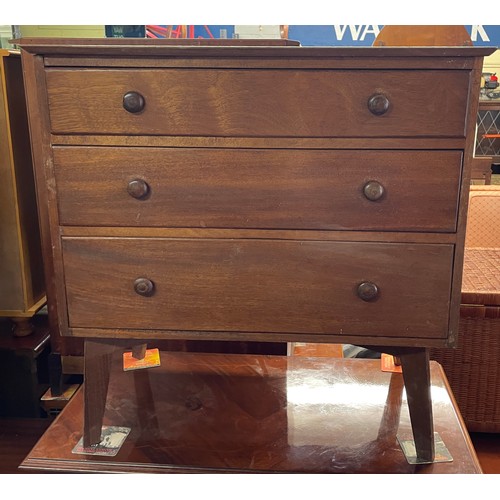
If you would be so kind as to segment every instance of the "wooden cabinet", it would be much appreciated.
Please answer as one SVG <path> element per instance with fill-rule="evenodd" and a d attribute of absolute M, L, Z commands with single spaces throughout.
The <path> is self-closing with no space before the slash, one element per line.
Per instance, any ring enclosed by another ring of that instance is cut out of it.
<path fill-rule="evenodd" d="M 33 332 L 29 320 L 45 303 L 45 291 L 33 169 L 21 61 L 19 52 L 0 49 L 0 245 L 0 316 L 12 318 L 16 324 L 15 335 L 22 336 Z"/>
<path fill-rule="evenodd" d="M 86 444 L 99 440 L 110 352 L 115 344 L 132 344 L 154 339 L 248 340 L 355 343 L 401 356 L 407 389 L 418 455 L 431 461 L 434 453 L 427 348 L 452 345 L 456 342 L 466 213 L 482 57 L 492 51 L 484 48 L 319 48 L 288 46 L 254 46 L 236 41 L 219 46 L 212 42 L 183 45 L 170 40 L 31 40 L 20 40 L 28 82 L 27 91 L 36 157 L 46 264 L 54 279 L 50 288 L 52 318 L 63 336 L 86 338 Z"/>
<path fill-rule="evenodd" d="M 479 181 L 484 181 L 485 184 L 491 184 L 493 170 L 494 164 L 498 164 L 500 160 L 500 103 L 496 100 L 480 100 L 477 121 L 476 137 L 474 158 L 472 164 L 472 178 Z"/>

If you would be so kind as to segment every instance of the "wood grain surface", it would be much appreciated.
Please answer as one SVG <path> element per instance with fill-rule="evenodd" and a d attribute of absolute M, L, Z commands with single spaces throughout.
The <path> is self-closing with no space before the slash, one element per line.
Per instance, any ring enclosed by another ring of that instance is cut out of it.
<path fill-rule="evenodd" d="M 193 330 L 348 334 L 361 335 L 369 332 L 375 336 L 445 338 L 447 333 L 448 316 L 441 311 L 448 310 L 452 246 L 337 242 L 255 240 L 212 240 L 113 238 L 63 238 L 65 276 L 70 327 L 166 329 Z M 365 302 L 356 295 L 357 286 L 364 281 L 375 282 L 380 289 L 380 297 L 372 302 Z M 154 283 L 154 294 L 146 298 L 134 292 L 134 280 L 145 277 Z"/>
<path fill-rule="evenodd" d="M 48 69 L 46 75 L 52 133 L 73 134 L 113 134 L 266 137 L 380 137 L 431 136 L 464 137 L 466 109 L 463 104 L 468 92 L 470 71 L 441 71 L 372 71 L 280 70 L 269 69 L 253 70 L 191 69 L 147 70 Z M 140 113 L 129 113 L 123 109 L 122 98 L 129 91 L 139 92 L 145 99 L 145 109 Z M 390 102 L 389 111 L 381 116 L 375 116 L 368 109 L 367 103 L 372 94 L 385 94 Z"/>
<path fill-rule="evenodd" d="M 456 227 L 457 196 L 461 173 L 462 154 L 457 151 L 398 151 L 308 150 L 157 148 L 55 147 L 54 152 L 54 166 L 59 198 L 60 224 L 77 226 L 259 228 L 346 230 L 372 230 L 454 232 Z M 364 186 L 370 181 L 379 183 L 385 190 L 381 199 L 371 202 L 363 193 Z M 136 199 L 127 192 L 128 183 L 136 181 L 144 182 L 150 189 L 144 197 Z"/>

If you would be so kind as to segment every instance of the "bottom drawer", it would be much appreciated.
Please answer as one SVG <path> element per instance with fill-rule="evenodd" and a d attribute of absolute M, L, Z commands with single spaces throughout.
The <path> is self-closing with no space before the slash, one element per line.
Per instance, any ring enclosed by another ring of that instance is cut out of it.
<path fill-rule="evenodd" d="M 453 245 L 282 240 L 220 239 L 85 238 L 63 237 L 64 267 L 70 328 L 91 328 L 263 332 L 365 335 L 396 337 L 442 338 L 447 337 L 453 251 Z"/>

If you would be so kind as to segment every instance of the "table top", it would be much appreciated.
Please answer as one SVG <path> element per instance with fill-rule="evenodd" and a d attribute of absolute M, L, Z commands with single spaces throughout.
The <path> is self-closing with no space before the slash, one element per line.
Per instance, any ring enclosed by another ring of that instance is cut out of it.
<path fill-rule="evenodd" d="M 104 424 L 132 429 L 115 457 L 76 454 L 71 452 L 82 436 L 83 395 L 81 389 L 65 408 L 24 461 L 20 467 L 55 471 L 122 472 L 173 472 L 244 473 L 257 472 L 310 473 L 481 473 L 480 466 L 440 365 L 431 361 L 431 382 L 435 428 L 454 461 L 427 465 L 409 465 L 396 438 L 411 439 L 411 429 L 402 374 L 382 372 L 380 360 L 279 356 L 178 353 L 161 352 L 161 367 L 123 372 L 120 352 L 114 357 L 114 368 L 111 375 Z"/>
<path fill-rule="evenodd" d="M 462 286 L 462 304 L 473 304 L 491 306 L 500 305 L 500 249 L 494 248 L 466 248 L 464 256 L 464 268 Z"/>

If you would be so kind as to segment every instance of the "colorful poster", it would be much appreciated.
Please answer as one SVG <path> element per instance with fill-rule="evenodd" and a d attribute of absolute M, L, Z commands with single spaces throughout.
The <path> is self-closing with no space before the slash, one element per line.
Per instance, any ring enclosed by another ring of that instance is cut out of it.
<path fill-rule="evenodd" d="M 146 25 L 146 36 L 149 38 L 203 38 L 207 39 L 214 38 L 234 38 L 235 26 L 233 25 Z"/>

